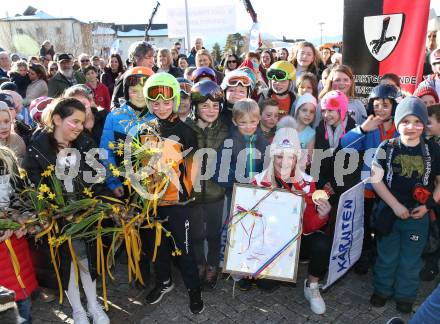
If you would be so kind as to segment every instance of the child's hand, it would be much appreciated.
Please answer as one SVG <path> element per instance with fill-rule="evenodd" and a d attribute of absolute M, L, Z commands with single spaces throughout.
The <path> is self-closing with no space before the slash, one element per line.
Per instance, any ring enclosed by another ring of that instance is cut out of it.
<path fill-rule="evenodd" d="M 380 117 L 372 115 L 371 115 L 362 123 L 361 128 L 364 132 L 369 132 L 374 130 L 378 128 L 379 125 L 383 123 L 383 122 Z"/>
<path fill-rule="evenodd" d="M 318 212 L 318 213 L 322 219 L 328 216 L 329 213 L 331 209 L 331 206 L 327 199 L 317 199 L 316 201 L 317 203 L 316 208 Z"/>
<path fill-rule="evenodd" d="M 403 205 L 399 203 L 393 209 L 394 214 L 398 217 L 402 219 L 406 219 L 410 217 L 410 214 L 408 209 Z"/>
<path fill-rule="evenodd" d="M 428 211 L 428 210 L 424 204 L 413 209 L 410 216 L 415 219 L 419 219 L 423 217 Z"/>
<path fill-rule="evenodd" d="M 13 235 L 13 231 L 11 230 L 6 230 L 4 233 L 4 235 L 0 237 L 0 242 L 2 242 L 8 239 Z"/>

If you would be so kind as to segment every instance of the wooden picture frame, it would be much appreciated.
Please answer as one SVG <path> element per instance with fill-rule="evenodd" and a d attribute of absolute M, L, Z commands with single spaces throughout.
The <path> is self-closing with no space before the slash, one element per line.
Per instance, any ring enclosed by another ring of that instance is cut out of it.
<path fill-rule="evenodd" d="M 225 258 L 223 272 L 227 273 L 281 281 L 296 282 L 299 256 L 302 222 L 305 203 L 303 197 L 294 194 L 284 189 L 275 189 L 239 184 L 234 184 L 228 228 L 228 239 L 225 251 Z"/>

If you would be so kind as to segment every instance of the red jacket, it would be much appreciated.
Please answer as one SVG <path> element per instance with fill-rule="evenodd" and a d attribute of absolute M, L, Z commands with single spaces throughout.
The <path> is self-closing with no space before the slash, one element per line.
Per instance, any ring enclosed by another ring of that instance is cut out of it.
<path fill-rule="evenodd" d="M 97 86 L 98 87 L 94 88 L 88 83 L 86 83 L 86 86 L 90 88 L 93 91 L 94 95 L 94 100 L 97 106 L 100 107 L 104 108 L 106 111 L 110 111 L 111 98 L 107 87 L 102 83 L 98 81 Z"/>
<path fill-rule="evenodd" d="M 31 294 L 38 286 L 33 266 L 27 241 L 25 237 L 19 238 L 18 240 L 14 234 L 10 239 L 11 243 L 20 266 L 20 275 L 26 288 L 22 289 L 18 281 L 14 270 L 9 252 L 5 242 L 0 242 L 0 285 L 12 290 L 16 293 L 16 301 L 19 301 L 28 298 Z"/>
<path fill-rule="evenodd" d="M 309 234 L 319 230 L 327 223 L 328 217 L 321 218 L 316 209 L 315 205 L 312 200 L 312 194 L 316 189 L 315 184 L 312 177 L 304 173 L 303 174 L 303 178 L 305 182 L 305 186 L 301 189 L 306 193 L 305 200 L 306 206 L 304 211 L 303 218 L 303 234 Z M 264 169 L 259 175 L 258 173 L 250 183 L 257 186 L 268 187 L 272 187 L 271 181 L 268 174 L 268 169 Z"/>

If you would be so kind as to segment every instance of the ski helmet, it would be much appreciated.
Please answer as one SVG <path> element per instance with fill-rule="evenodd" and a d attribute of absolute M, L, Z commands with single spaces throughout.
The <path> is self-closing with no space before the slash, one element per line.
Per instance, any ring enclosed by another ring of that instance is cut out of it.
<path fill-rule="evenodd" d="M 138 67 L 134 67 L 128 70 L 124 73 L 123 83 L 124 95 L 125 100 L 129 100 L 128 88 L 131 86 L 134 86 L 138 84 L 144 85 L 146 80 L 155 73 L 154 72 L 153 70 L 147 67 L 144 67 L 140 66 Z"/>
<path fill-rule="evenodd" d="M 209 99 L 212 101 L 220 103 L 220 112 L 222 108 L 221 104 L 223 100 L 223 91 L 221 87 L 216 83 L 210 80 L 203 80 L 193 85 L 191 92 L 191 102 L 193 107 L 194 115 L 198 118 L 197 105 L 205 102 Z"/>
<path fill-rule="evenodd" d="M 206 77 L 210 79 L 212 81 L 217 82 L 215 71 L 211 68 L 207 67 L 200 67 L 196 69 L 195 69 L 192 74 L 192 81 L 195 83 L 199 82 L 201 78 Z"/>
<path fill-rule="evenodd" d="M 295 81 L 296 77 L 296 70 L 293 64 L 287 61 L 285 61 L 281 60 L 274 63 L 270 66 L 266 73 L 268 80 L 272 80 L 281 81 L 288 80 Z"/>
<path fill-rule="evenodd" d="M 180 103 L 180 87 L 179 83 L 173 75 L 163 72 L 159 72 L 148 78 L 143 89 L 145 99 L 146 98 L 148 109 L 152 112 L 148 101 L 155 101 L 161 98 L 164 100 L 174 100 L 174 105 L 173 112 L 177 114 Z"/>
<path fill-rule="evenodd" d="M 367 111 L 367 115 L 374 114 L 374 109 L 373 104 L 375 99 L 388 99 L 391 101 L 392 105 L 392 114 L 393 116 L 397 105 L 397 101 L 395 100 L 399 97 L 398 91 L 395 86 L 388 84 L 380 84 L 372 89 L 368 99 Z"/>

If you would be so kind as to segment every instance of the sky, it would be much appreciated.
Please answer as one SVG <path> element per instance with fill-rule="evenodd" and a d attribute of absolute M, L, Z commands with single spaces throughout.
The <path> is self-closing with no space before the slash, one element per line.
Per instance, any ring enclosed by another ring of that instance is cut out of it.
<path fill-rule="evenodd" d="M 324 22 L 323 29 L 324 42 L 326 36 L 342 35 L 343 13 L 343 0 L 309 0 L 305 1 L 279 0 L 250 0 L 258 16 L 262 32 L 272 35 L 280 39 L 284 36 L 295 39 L 300 38 L 311 39 L 320 37 L 320 22 Z M 2 1 L 0 12 L 0 16 L 13 16 L 18 13 L 22 13 L 29 5 L 44 11 L 52 16 L 67 17 L 71 16 L 85 22 L 93 21 L 112 22 L 120 24 L 127 23 L 147 23 L 157 0 L 131 0 L 129 4 L 123 1 L 109 0 L 105 1 L 89 0 L 72 0 L 68 6 L 66 1 L 54 0 L 21 0 L 19 1 Z M 215 5 L 236 4 L 237 31 L 248 31 L 252 26 L 252 20 L 244 8 L 243 2 L 239 0 L 209 0 L 209 4 Z M 183 6 L 184 0 L 160 0 L 161 4 L 153 23 L 167 23 L 167 8 Z M 206 0 L 188 0 L 188 6 L 200 7 L 207 4 Z M 437 15 L 440 15 L 440 0 L 431 0 L 431 7 L 436 10 Z"/>

